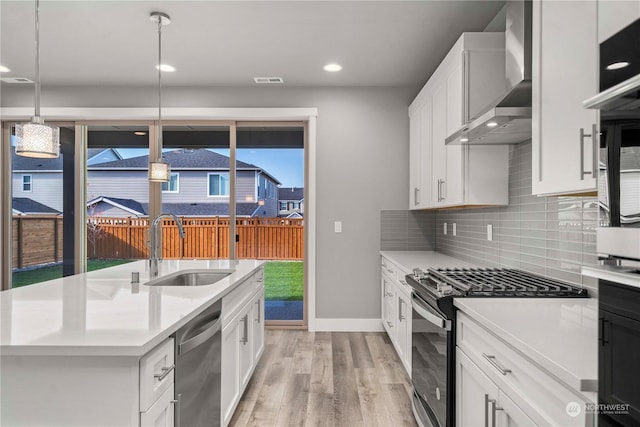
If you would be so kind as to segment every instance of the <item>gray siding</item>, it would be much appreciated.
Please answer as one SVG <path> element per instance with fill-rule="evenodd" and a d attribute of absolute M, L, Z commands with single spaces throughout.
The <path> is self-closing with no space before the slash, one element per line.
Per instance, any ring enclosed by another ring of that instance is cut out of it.
<path fill-rule="evenodd" d="M 121 198 L 126 199 L 133 199 L 141 203 L 148 203 L 148 187 L 149 189 L 148 174 L 146 171 L 103 171 L 89 170 L 87 177 L 87 201 L 100 196 Z"/>
<path fill-rule="evenodd" d="M 114 217 L 121 218 L 134 217 L 135 215 L 130 212 L 111 205 L 107 203 L 101 202 L 96 207 L 94 211 L 88 210 L 88 216 Z"/>
<path fill-rule="evenodd" d="M 216 173 L 216 171 L 173 171 L 179 173 L 179 193 L 163 192 L 162 198 L 163 202 L 170 203 L 201 203 L 228 202 L 228 198 L 224 197 L 208 197 L 208 173 Z M 236 200 L 240 202 L 255 201 L 255 173 L 252 171 L 237 171 Z"/>
<path fill-rule="evenodd" d="M 26 197 L 62 212 L 63 204 L 62 177 L 62 172 L 34 172 L 32 173 L 14 173 L 12 179 L 12 197 Z M 27 192 L 22 191 L 22 175 L 32 175 L 32 192 Z"/>

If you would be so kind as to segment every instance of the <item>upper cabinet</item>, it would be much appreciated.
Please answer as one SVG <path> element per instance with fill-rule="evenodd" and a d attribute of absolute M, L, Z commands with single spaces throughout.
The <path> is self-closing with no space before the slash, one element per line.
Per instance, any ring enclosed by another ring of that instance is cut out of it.
<path fill-rule="evenodd" d="M 445 145 L 446 138 L 477 117 L 494 101 L 505 92 L 506 86 L 505 74 L 504 33 L 464 33 L 449 52 L 409 108 L 410 126 L 410 209 L 416 209 L 473 206 L 508 205 L 508 146 L 481 146 Z"/>
<path fill-rule="evenodd" d="M 583 107 L 583 101 L 598 92 L 598 66 L 597 3 L 593 1 L 534 1 L 533 5 L 532 42 L 532 191 L 535 195 L 593 194 L 597 191 L 597 181 L 599 138 L 596 112 Z"/>

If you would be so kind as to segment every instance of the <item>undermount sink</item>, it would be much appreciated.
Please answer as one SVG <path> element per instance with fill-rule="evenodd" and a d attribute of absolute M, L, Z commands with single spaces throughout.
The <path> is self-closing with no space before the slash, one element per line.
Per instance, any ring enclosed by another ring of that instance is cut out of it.
<path fill-rule="evenodd" d="M 234 272 L 231 270 L 184 270 L 165 276 L 157 278 L 145 283 L 148 286 L 201 286 L 213 284 L 223 279 Z"/>

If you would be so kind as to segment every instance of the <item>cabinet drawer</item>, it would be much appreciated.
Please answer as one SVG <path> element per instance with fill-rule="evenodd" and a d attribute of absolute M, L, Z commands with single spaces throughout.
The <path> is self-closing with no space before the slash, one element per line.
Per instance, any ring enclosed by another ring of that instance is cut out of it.
<path fill-rule="evenodd" d="M 174 370 L 175 366 L 174 361 L 174 338 L 169 338 L 143 357 L 140 361 L 140 412 L 146 412 L 174 382 Z"/>
<path fill-rule="evenodd" d="M 457 345 L 516 403 L 537 425 L 561 425 L 567 427 L 593 425 L 592 415 L 585 415 L 585 399 L 576 391 L 572 390 L 549 374 L 526 357 L 500 339 L 462 312 L 458 312 L 457 323 Z M 567 409 L 568 405 L 578 403 L 582 410 L 580 414 L 576 416 L 569 415 Z"/>
<path fill-rule="evenodd" d="M 255 288 L 255 290 L 258 290 L 264 287 L 264 269 L 261 268 L 259 271 L 254 274 L 252 278 L 254 282 Z"/>
<path fill-rule="evenodd" d="M 140 427 L 170 427 L 174 426 L 174 387 L 173 383 L 158 399 L 148 410 L 140 414 Z"/>
<path fill-rule="evenodd" d="M 227 295 L 223 297 L 222 304 L 222 326 L 224 327 L 234 317 L 245 303 L 249 301 L 249 300 L 256 290 L 256 275 L 250 277 L 237 286 L 236 288 Z"/>
<path fill-rule="evenodd" d="M 392 262 L 385 258 L 382 258 L 381 265 L 381 271 L 394 280 L 397 280 L 397 277 L 399 269 L 395 266 Z"/>

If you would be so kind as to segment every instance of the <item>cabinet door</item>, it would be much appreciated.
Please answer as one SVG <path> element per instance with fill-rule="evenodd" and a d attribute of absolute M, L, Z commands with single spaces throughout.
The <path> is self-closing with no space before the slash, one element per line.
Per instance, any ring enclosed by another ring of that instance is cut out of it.
<path fill-rule="evenodd" d="M 583 108 L 582 102 L 598 92 L 598 81 L 596 9 L 596 1 L 537 1 L 533 3 L 532 78 L 532 189 L 535 195 L 574 194 L 597 191 L 596 178 L 598 163 L 599 135 L 593 131 L 597 117 L 595 111 Z"/>
<path fill-rule="evenodd" d="M 241 391 L 249 380 L 251 375 L 254 362 L 253 341 L 252 306 L 250 304 L 240 316 L 239 323 L 239 344 L 240 353 L 239 364 L 241 387 Z"/>
<path fill-rule="evenodd" d="M 637 357 L 640 352 L 640 321 L 601 310 L 600 315 L 599 379 L 599 403 L 608 404 L 628 405 L 628 414 L 610 414 L 610 418 L 624 425 L 640 425 L 640 399 L 637 382 L 640 377 L 640 369 L 637 362 Z"/>
<path fill-rule="evenodd" d="M 411 376 L 411 313 L 411 303 L 402 293 L 398 292 L 397 303 L 397 328 L 396 332 L 398 353 L 409 376 Z"/>
<path fill-rule="evenodd" d="M 382 314 L 383 326 L 392 340 L 395 334 L 394 329 L 394 306 L 393 301 L 395 297 L 395 293 L 391 279 L 386 274 L 382 274 Z"/>
<path fill-rule="evenodd" d="M 422 157 L 427 154 L 422 151 L 422 114 L 423 108 L 417 108 L 410 112 L 409 118 L 410 122 L 410 178 L 409 209 L 417 209 L 421 208 L 422 202 L 424 195 L 422 185 L 423 175 L 422 164 Z"/>
<path fill-rule="evenodd" d="M 491 402 L 492 408 L 492 415 L 496 417 L 497 422 L 496 424 L 501 427 L 535 427 L 537 426 L 501 389 L 499 392 L 499 398 L 497 402 Z"/>
<path fill-rule="evenodd" d="M 495 420 L 491 418 L 495 413 L 493 407 L 499 396 L 499 389 L 469 358 L 458 346 L 456 352 L 456 425 L 467 427 L 495 425 Z"/>
<path fill-rule="evenodd" d="M 265 331 L 264 322 L 264 293 L 260 292 L 254 300 L 253 308 L 253 349 L 254 365 L 257 364 L 262 354 L 264 347 L 264 335 Z"/>
<path fill-rule="evenodd" d="M 433 95 L 432 102 L 432 131 L 431 154 L 432 175 L 431 178 L 431 205 L 438 207 L 444 204 L 444 194 L 443 186 L 446 180 L 446 160 L 447 151 L 445 146 L 446 130 L 446 82 L 436 86 Z"/>
<path fill-rule="evenodd" d="M 140 422 L 141 427 L 174 427 L 174 388 L 173 383 L 158 399 L 147 411 L 141 413 Z"/>
<path fill-rule="evenodd" d="M 240 323 L 237 319 L 233 319 L 222 331 L 222 346 L 221 401 L 222 407 L 221 414 L 223 419 L 221 424 L 227 426 L 233 415 L 234 404 L 240 397 Z"/>

